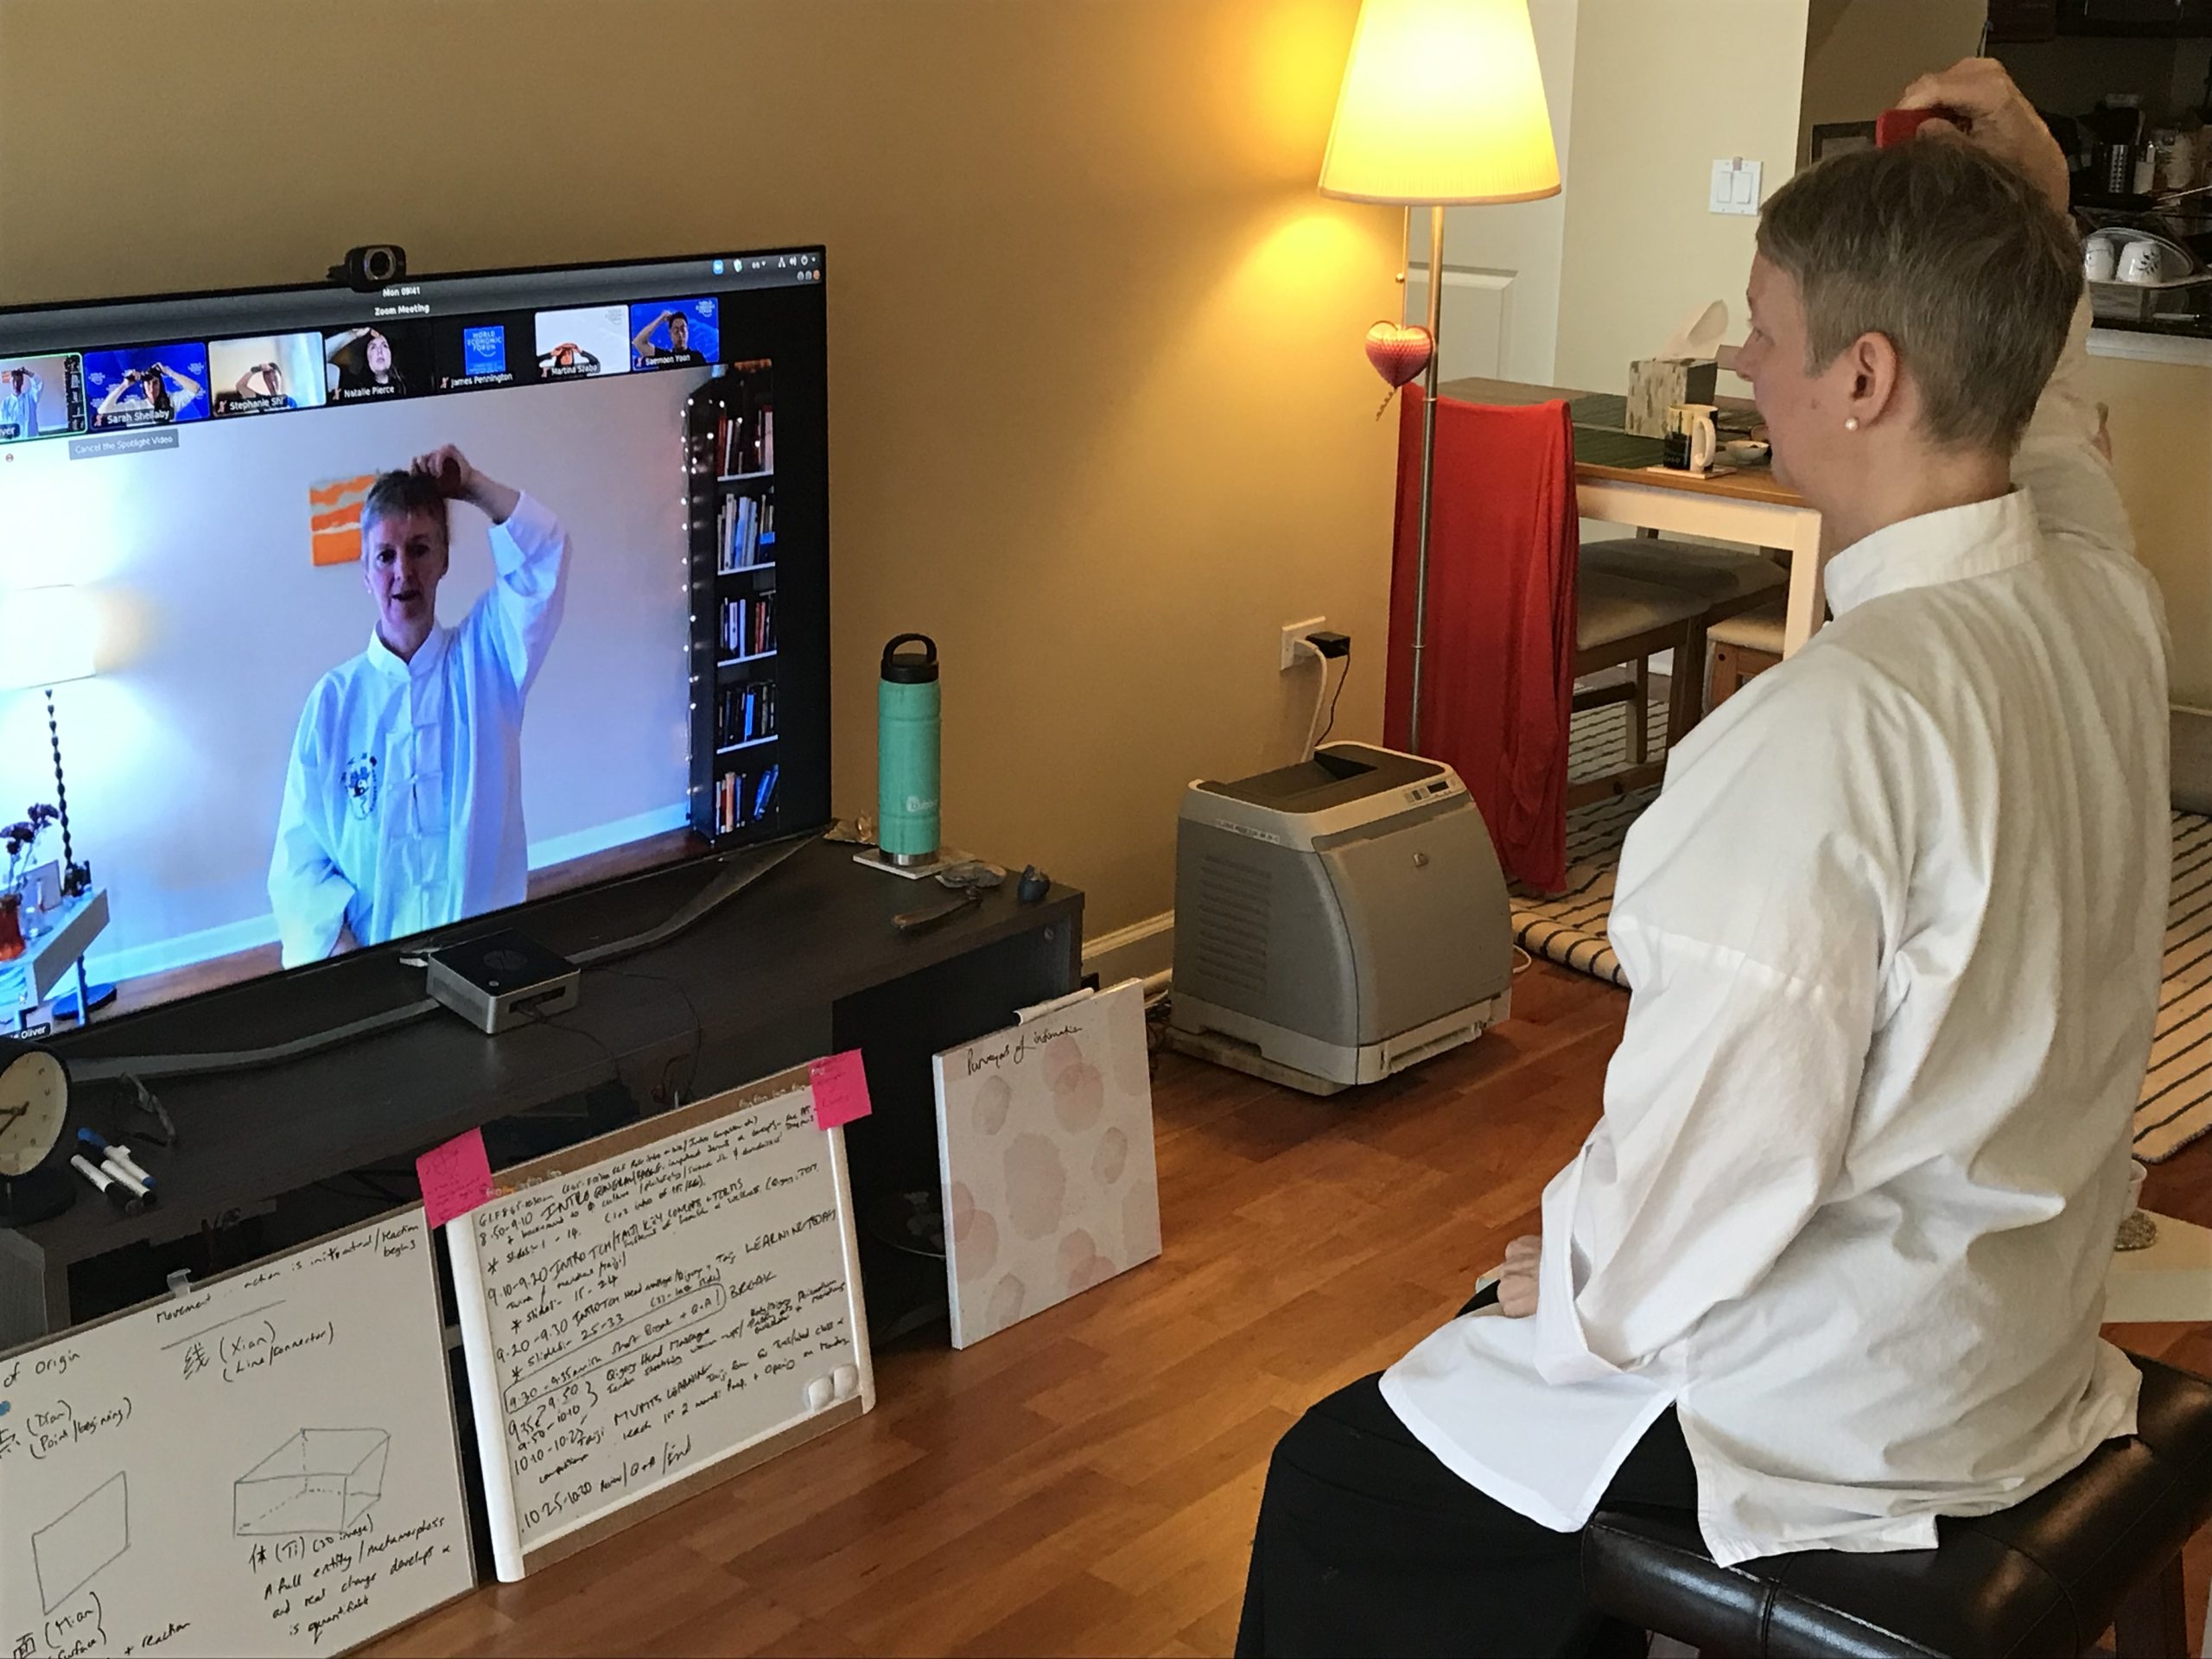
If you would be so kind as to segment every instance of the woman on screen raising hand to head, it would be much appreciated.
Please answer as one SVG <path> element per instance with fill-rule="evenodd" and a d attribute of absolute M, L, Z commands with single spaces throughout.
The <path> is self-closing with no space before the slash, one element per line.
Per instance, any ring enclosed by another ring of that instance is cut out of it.
<path fill-rule="evenodd" d="M 283 368 L 278 363 L 271 361 L 251 365 L 239 376 L 233 389 L 234 398 L 238 401 L 266 400 L 270 406 L 292 410 L 300 407 L 298 400 L 287 391 Z M 253 384 L 258 377 L 262 386 L 257 391 Z"/>
<path fill-rule="evenodd" d="M 450 444 L 374 479 L 362 504 L 361 575 L 376 616 L 365 651 L 324 676 L 309 694 L 293 745 L 268 883 L 287 967 L 328 957 L 346 941 L 372 944 L 524 901 L 529 867 L 521 797 L 521 727 L 524 702 L 562 620 L 569 549 L 568 535 L 543 504 L 480 471 Z M 449 564 L 451 504 L 459 501 L 487 518 L 495 580 L 457 627 L 439 624 L 435 598 Z"/>
<path fill-rule="evenodd" d="M 1725 704 L 1682 744 L 1623 851 L 1610 932 L 1633 994 L 1595 1130 L 1543 1193 L 1540 1232 L 1509 1247 L 1496 1306 L 1452 1319 L 1392 1368 L 1316 1405 L 1277 1446 L 1260 1513 L 1238 1647 L 1243 1653 L 1581 1653 L 1605 1634 L 1580 1589 L 1579 1531 L 1600 1503 L 1675 1511 L 1723 1564 L 1799 1551 L 1931 1548 L 1939 1516 L 1984 1515 L 2023 1502 L 2135 1424 L 2137 1371 L 2098 1335 L 2104 1276 L 2129 1192 L 2129 1136 L 2157 1007 L 2170 863 L 2164 620 L 2078 387 L 2088 320 L 2063 157 L 1999 67 L 1971 62 L 1916 85 L 1906 101 L 1955 112 L 1909 144 L 1834 158 L 1793 179 L 1765 207 L 1750 286 L 1753 328 L 1738 359 L 1774 439 L 1777 467 L 1821 512 L 1836 553 L 1825 575 L 1834 622 Z"/>
<path fill-rule="evenodd" d="M 540 372 L 580 370 L 588 374 L 596 374 L 601 367 L 600 360 L 595 355 L 572 342 L 560 342 L 539 357 L 537 362 Z"/>
<path fill-rule="evenodd" d="M 408 388 L 404 376 L 396 366 L 393 349 L 388 335 L 373 327 L 364 326 L 326 337 L 325 348 L 328 395 L 334 400 L 348 393 L 379 391 L 392 395 L 404 394 Z"/>
<path fill-rule="evenodd" d="M 191 378 L 156 360 L 145 369 L 127 370 L 105 393 L 96 410 L 96 424 L 109 424 L 130 416 L 136 408 L 150 411 L 154 418 L 148 424 L 171 421 L 202 394 L 201 385 Z"/>

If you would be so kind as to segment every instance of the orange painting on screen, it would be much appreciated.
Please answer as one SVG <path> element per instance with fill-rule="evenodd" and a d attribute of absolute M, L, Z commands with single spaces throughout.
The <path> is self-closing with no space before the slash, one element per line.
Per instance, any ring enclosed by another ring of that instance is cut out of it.
<path fill-rule="evenodd" d="M 346 479 L 329 480 L 310 486 L 309 496 L 312 562 L 316 567 L 353 563 L 360 554 L 360 508 L 376 474 L 365 474 Z"/>

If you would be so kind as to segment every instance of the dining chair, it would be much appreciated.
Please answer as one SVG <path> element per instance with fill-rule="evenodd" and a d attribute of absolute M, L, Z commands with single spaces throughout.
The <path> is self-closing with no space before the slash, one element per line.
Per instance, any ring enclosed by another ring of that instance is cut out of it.
<path fill-rule="evenodd" d="M 1758 607 L 1713 624 L 1707 633 L 1713 649 L 1707 712 L 1715 710 L 1751 678 L 1782 662 L 1786 630 L 1786 611 L 1783 601 L 1777 597 Z"/>
<path fill-rule="evenodd" d="M 1578 683 L 1572 703 L 1575 713 L 1624 702 L 1628 707 L 1627 765 L 1567 785 L 1566 804 L 1568 810 L 1659 783 L 1663 777 L 1664 761 L 1651 760 L 1648 738 L 1651 658 L 1672 651 L 1675 664 L 1703 662 L 1710 613 L 1706 601 L 1689 591 L 1592 568 L 1586 557 L 1577 580 L 1577 682 L 1620 667 L 1630 669 L 1630 677 L 1587 689 Z M 1667 735 L 1669 751 L 1687 734 L 1702 712 L 1702 690 L 1697 676 L 1676 671 L 1670 683 Z"/>

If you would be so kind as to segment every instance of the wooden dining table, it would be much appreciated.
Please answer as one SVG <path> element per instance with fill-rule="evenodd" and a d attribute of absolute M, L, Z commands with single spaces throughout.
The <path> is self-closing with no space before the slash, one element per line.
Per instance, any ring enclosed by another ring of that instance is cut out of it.
<path fill-rule="evenodd" d="M 1582 518 L 1655 531 L 1751 545 L 1786 555 L 1789 569 L 1783 655 L 1791 655 L 1808 639 L 1826 617 L 1821 577 L 1824 566 L 1821 514 L 1764 465 L 1705 477 L 1658 466 L 1660 441 L 1625 431 L 1625 399 L 1618 396 L 1472 377 L 1442 383 L 1440 395 L 1471 403 L 1517 407 L 1555 400 L 1567 402 L 1575 429 L 1578 505 Z M 1721 399 L 1722 415 L 1742 425 L 1753 412 L 1748 401 Z"/>

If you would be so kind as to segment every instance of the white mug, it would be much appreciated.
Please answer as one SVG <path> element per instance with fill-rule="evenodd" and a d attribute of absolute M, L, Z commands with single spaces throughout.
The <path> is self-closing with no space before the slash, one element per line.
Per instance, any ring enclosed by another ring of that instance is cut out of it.
<path fill-rule="evenodd" d="M 2118 268 L 2118 252 L 2113 240 L 2110 237 L 2097 236 L 2089 238 L 2083 245 L 2084 275 L 2088 281 L 2108 283 L 2115 280 Z"/>
<path fill-rule="evenodd" d="M 2117 272 L 2120 282 L 2138 285 L 2152 285 L 2161 281 L 2164 274 L 2164 249 L 2158 243 L 2145 238 L 2128 243 L 2119 257 Z"/>
<path fill-rule="evenodd" d="M 1672 405 L 1667 411 L 1662 458 L 1667 467 L 1703 476 L 1714 467 L 1718 448 L 1717 409 L 1713 405 L 1685 404 Z"/>

